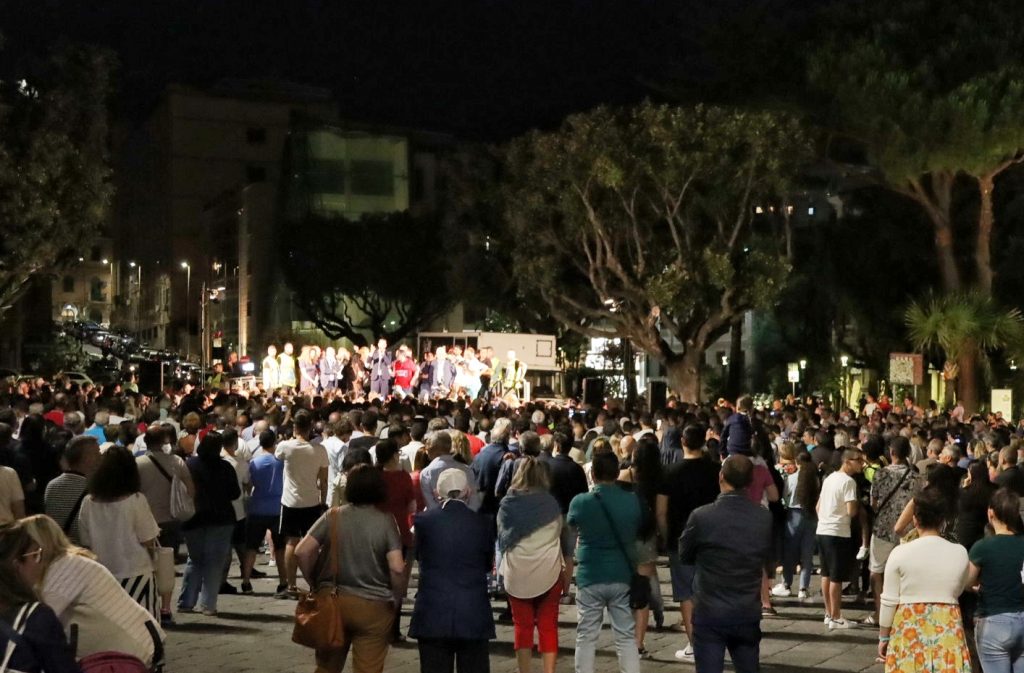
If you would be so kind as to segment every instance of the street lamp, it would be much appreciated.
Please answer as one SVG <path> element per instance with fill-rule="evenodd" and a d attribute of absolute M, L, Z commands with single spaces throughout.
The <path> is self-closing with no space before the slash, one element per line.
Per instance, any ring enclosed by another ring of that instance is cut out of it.
<path fill-rule="evenodd" d="M 109 265 L 109 303 L 110 307 L 109 311 L 110 313 L 108 321 L 112 324 L 113 320 L 115 292 L 114 265 L 113 261 L 106 258 L 101 260 L 104 265 Z"/>
<path fill-rule="evenodd" d="M 190 286 L 191 266 L 187 261 L 183 261 L 179 264 L 186 272 L 186 298 L 185 302 L 186 306 L 186 341 L 187 345 L 186 350 L 186 357 L 190 358 L 191 350 L 190 310 Z"/>
<path fill-rule="evenodd" d="M 142 265 L 133 261 L 128 261 L 128 267 L 137 270 L 136 287 L 136 300 L 134 308 L 135 318 L 135 331 L 136 333 L 140 332 L 141 318 L 141 304 L 142 296 L 141 281 Z"/>

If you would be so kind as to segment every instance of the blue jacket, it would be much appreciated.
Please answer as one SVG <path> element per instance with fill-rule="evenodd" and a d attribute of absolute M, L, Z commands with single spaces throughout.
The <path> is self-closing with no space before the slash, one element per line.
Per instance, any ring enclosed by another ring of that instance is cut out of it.
<path fill-rule="evenodd" d="M 749 417 L 745 414 L 735 412 L 725 422 L 721 437 L 721 449 L 723 456 L 739 453 L 748 455 L 752 454 L 752 443 L 753 429 Z"/>
<path fill-rule="evenodd" d="M 500 499 L 495 492 L 501 467 L 505 456 L 509 451 L 508 446 L 504 444 L 492 443 L 487 445 L 481 450 L 472 463 L 472 470 L 476 477 L 476 483 L 483 497 L 483 501 L 480 512 L 493 515 L 497 513 Z"/>
<path fill-rule="evenodd" d="M 491 570 L 494 548 L 487 518 L 471 510 L 461 501 L 448 501 L 444 506 L 417 514 L 414 520 L 416 535 L 416 553 L 419 564 L 419 584 L 408 635 L 413 638 L 446 638 L 476 640 L 489 640 L 495 637 L 494 622 L 488 595 L 487 574 Z"/>

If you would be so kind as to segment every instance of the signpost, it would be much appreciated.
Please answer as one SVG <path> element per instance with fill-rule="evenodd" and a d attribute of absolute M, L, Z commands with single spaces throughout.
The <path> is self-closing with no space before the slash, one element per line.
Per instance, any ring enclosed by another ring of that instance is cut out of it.
<path fill-rule="evenodd" d="M 798 362 L 790 362 L 787 366 L 787 372 L 788 380 L 791 384 L 793 397 L 795 397 L 795 387 L 798 382 L 800 382 L 800 367 Z"/>

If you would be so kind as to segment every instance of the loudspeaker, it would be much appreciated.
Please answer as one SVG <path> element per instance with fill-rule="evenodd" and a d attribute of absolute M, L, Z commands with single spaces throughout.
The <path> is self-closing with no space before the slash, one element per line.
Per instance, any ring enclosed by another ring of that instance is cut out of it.
<path fill-rule="evenodd" d="M 601 378 L 583 378 L 583 402 L 594 407 L 601 407 L 604 405 L 605 389 L 605 381 Z"/>
<path fill-rule="evenodd" d="M 667 383 L 663 381 L 649 380 L 647 387 L 647 408 L 649 413 L 664 409 L 667 401 Z"/>
<path fill-rule="evenodd" d="M 145 361 L 138 364 L 137 372 L 138 378 L 137 382 L 139 391 L 146 394 L 159 393 L 162 389 L 163 385 L 162 375 L 163 363 L 156 361 Z"/>

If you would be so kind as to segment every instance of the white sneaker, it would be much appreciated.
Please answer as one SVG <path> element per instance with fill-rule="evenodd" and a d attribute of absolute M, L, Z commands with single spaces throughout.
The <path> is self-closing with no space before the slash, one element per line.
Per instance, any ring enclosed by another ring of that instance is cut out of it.
<path fill-rule="evenodd" d="M 789 597 L 793 594 L 790 589 L 782 583 L 780 583 L 771 588 L 771 595 L 777 597 Z"/>
<path fill-rule="evenodd" d="M 869 615 L 859 622 L 859 625 L 863 627 L 877 627 L 878 624 L 873 615 Z"/>
<path fill-rule="evenodd" d="M 834 619 L 829 621 L 828 626 L 829 630 L 837 630 L 848 629 L 852 627 L 849 621 L 845 619 L 841 619 L 835 620 Z"/>
<path fill-rule="evenodd" d="M 675 658 L 678 660 L 686 660 L 686 661 L 694 659 L 694 654 L 693 650 L 692 645 L 687 645 L 684 649 L 675 651 Z"/>
<path fill-rule="evenodd" d="M 809 592 L 805 589 L 801 589 L 798 594 L 798 598 L 802 600 L 805 600 L 809 598 Z"/>
<path fill-rule="evenodd" d="M 856 560 L 861 561 L 867 559 L 869 552 L 869 548 L 865 546 L 861 546 L 858 551 L 856 556 Z"/>
<path fill-rule="evenodd" d="M 830 624 L 832 620 L 829 614 L 825 613 L 824 617 L 823 622 L 826 625 Z"/>

